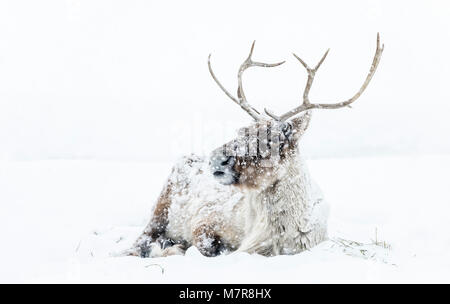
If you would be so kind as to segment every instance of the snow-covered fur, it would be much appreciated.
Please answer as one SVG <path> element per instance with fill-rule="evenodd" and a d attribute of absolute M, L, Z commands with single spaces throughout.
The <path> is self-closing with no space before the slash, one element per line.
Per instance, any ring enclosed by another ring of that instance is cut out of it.
<path fill-rule="evenodd" d="M 127 254 L 145 257 L 155 257 L 182 254 L 189 246 L 194 245 L 207 257 L 236 250 L 268 256 L 297 253 L 312 247 L 327 238 L 327 227 L 328 207 L 318 187 L 312 180 L 297 147 L 297 141 L 306 129 L 310 118 L 309 114 L 296 124 L 292 124 L 297 134 L 289 137 L 289 143 L 295 147 L 286 147 L 281 159 L 270 171 L 261 170 L 256 173 L 268 175 L 261 179 L 253 177 L 250 181 L 259 183 L 248 185 L 250 178 L 244 178 L 241 170 L 239 179 L 233 184 L 219 182 L 217 176 L 211 172 L 211 160 L 193 155 L 184 157 L 175 165 L 155 207 L 150 222 L 131 250 Z"/>
<path fill-rule="evenodd" d="M 311 178 L 304 162 L 297 154 L 294 160 L 289 161 L 284 169 L 284 174 L 277 184 L 257 194 L 250 194 L 247 203 L 242 211 L 245 216 L 244 236 L 238 250 L 266 255 L 293 254 L 310 248 L 327 238 L 327 229 L 328 207 L 319 188 Z"/>

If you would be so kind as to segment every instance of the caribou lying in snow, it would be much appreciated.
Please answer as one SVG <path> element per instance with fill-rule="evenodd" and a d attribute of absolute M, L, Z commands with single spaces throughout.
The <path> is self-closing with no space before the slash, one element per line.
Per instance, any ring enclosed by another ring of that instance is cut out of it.
<path fill-rule="evenodd" d="M 309 92 L 317 71 L 327 56 L 328 50 L 315 67 L 311 68 L 298 56 L 294 55 L 307 71 L 308 77 L 301 105 L 278 117 L 267 109 L 265 117 L 248 103 L 242 85 L 242 74 L 248 67 L 275 67 L 285 62 L 270 64 L 252 61 L 254 42 L 247 58 L 239 68 L 237 98 L 228 92 L 218 80 L 212 70 L 209 56 L 208 65 L 211 75 L 222 91 L 252 117 L 256 121 L 248 127 L 241 129 L 237 138 L 212 152 L 209 158 L 204 158 L 193 155 L 185 157 L 174 167 L 171 174 L 160 195 L 149 223 L 134 245 L 126 254 L 144 257 L 158 257 L 184 253 L 189 246 L 195 245 L 204 256 L 212 256 L 231 251 L 241 251 L 269 256 L 284 254 L 294 254 L 314 246 L 327 238 L 327 227 L 328 207 L 319 189 L 311 179 L 298 147 L 299 141 L 309 125 L 312 109 L 335 109 L 349 106 L 362 94 L 373 76 L 381 57 L 383 50 L 378 35 L 375 55 L 368 75 L 359 91 L 351 98 L 342 102 L 331 104 L 310 103 Z M 303 111 L 303 116 L 295 116 Z"/>

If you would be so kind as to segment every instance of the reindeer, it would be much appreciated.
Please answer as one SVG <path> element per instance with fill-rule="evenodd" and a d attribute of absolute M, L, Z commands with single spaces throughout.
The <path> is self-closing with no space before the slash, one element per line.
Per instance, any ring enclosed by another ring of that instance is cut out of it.
<path fill-rule="evenodd" d="M 335 109 L 347 107 L 360 97 L 373 77 L 385 46 L 381 46 L 378 33 L 376 51 L 368 75 L 358 92 L 346 101 L 329 104 L 310 102 L 309 93 L 316 74 L 328 53 L 328 49 L 315 67 L 311 68 L 297 55 L 293 54 L 307 72 L 308 76 L 302 102 L 299 106 L 279 116 L 266 108 L 264 116 L 248 103 L 242 84 L 242 75 L 249 67 L 277 67 L 285 62 L 271 64 L 253 61 L 254 41 L 247 59 L 240 66 L 237 77 L 238 83 L 237 98 L 228 92 L 216 77 L 212 69 L 209 54 L 208 67 L 213 79 L 224 93 L 255 120 L 251 125 L 240 130 L 237 138 L 213 151 L 208 158 L 192 155 L 184 157 L 174 166 L 154 208 L 150 222 L 132 247 L 126 254 L 143 257 L 160 257 L 184 253 L 187 248 L 193 245 L 205 256 L 213 256 L 234 251 L 260 254 L 266 256 L 297 253 L 310 248 L 327 239 L 328 206 L 319 188 L 312 180 L 299 150 L 299 141 L 309 125 L 312 109 Z"/>

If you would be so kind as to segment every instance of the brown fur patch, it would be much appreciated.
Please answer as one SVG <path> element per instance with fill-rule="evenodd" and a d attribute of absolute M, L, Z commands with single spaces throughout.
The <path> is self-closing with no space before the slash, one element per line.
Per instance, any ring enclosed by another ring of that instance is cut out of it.
<path fill-rule="evenodd" d="M 239 135 L 236 139 L 225 145 L 225 150 L 226 155 L 233 155 L 235 162 L 233 169 L 239 177 L 236 185 L 246 189 L 256 189 L 262 186 L 267 186 L 276 181 L 277 170 L 284 160 L 293 156 L 297 151 L 298 141 L 308 127 L 311 116 L 310 110 L 307 113 L 288 122 L 284 125 L 274 121 L 261 121 L 240 130 Z"/>
<path fill-rule="evenodd" d="M 147 235 L 151 237 L 153 241 L 157 239 L 165 233 L 166 228 L 168 224 L 168 214 L 171 203 L 171 199 L 170 197 L 172 193 L 172 184 L 169 182 L 164 188 L 159 197 L 158 201 L 154 210 L 152 218 L 149 223 L 144 232 Z"/>
<path fill-rule="evenodd" d="M 196 227 L 193 232 L 193 243 L 203 255 L 210 257 L 216 256 L 223 252 L 227 247 L 224 241 L 218 233 L 224 227 L 218 227 L 218 224 L 213 224 L 203 223 Z"/>
<path fill-rule="evenodd" d="M 274 167 L 262 167 L 260 161 L 251 161 L 243 159 L 238 159 L 233 169 L 239 174 L 239 181 L 238 185 L 245 188 L 254 189 L 260 187 L 261 183 L 273 174 L 275 169 Z"/>

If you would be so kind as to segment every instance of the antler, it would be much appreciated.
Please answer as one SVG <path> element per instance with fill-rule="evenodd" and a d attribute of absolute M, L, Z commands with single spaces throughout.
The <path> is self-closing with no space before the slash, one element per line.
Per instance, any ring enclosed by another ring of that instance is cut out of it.
<path fill-rule="evenodd" d="M 295 54 L 293 54 L 305 68 L 308 74 L 308 77 L 306 85 L 303 96 L 303 103 L 299 106 L 288 112 L 280 116 L 275 115 L 269 110 L 265 109 L 266 114 L 273 118 L 277 120 L 284 121 L 301 112 L 311 109 L 336 109 L 348 106 L 360 97 L 368 85 L 372 78 L 380 61 L 381 55 L 384 49 L 384 43 L 380 48 L 380 37 L 378 32 L 377 37 L 377 46 L 376 50 L 369 73 L 366 78 L 363 84 L 359 90 L 354 96 L 347 100 L 342 102 L 330 104 L 318 104 L 310 103 L 309 97 L 309 93 L 316 73 L 319 68 L 325 59 L 329 51 L 329 48 L 322 57 L 318 64 L 312 69 L 299 57 Z"/>
<path fill-rule="evenodd" d="M 242 86 L 242 75 L 245 70 L 250 67 L 256 66 L 261 67 L 275 67 L 280 65 L 284 63 L 285 61 L 277 63 L 271 64 L 258 62 L 254 62 L 251 57 L 253 53 L 255 42 L 255 40 L 252 44 L 250 52 L 247 58 L 241 65 L 238 71 L 238 85 L 237 94 L 238 98 L 236 98 L 226 90 L 216 77 L 211 67 L 210 59 L 211 55 L 209 55 L 208 60 L 208 66 L 210 73 L 214 80 L 226 95 L 236 103 L 251 116 L 257 121 L 262 118 L 260 113 L 248 103 Z"/>

